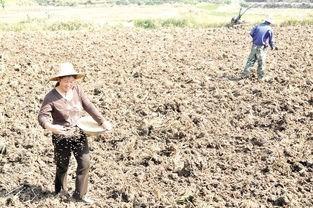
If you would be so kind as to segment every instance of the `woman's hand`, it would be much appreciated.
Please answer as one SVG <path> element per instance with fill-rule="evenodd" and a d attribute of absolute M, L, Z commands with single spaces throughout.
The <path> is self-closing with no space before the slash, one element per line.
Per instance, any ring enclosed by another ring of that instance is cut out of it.
<path fill-rule="evenodd" d="M 51 131 L 51 132 L 55 134 L 66 135 L 66 133 L 67 133 L 65 128 L 63 126 L 59 125 L 55 124 L 57 125 L 50 124 L 48 126 L 47 124 L 47 129 Z"/>
<path fill-rule="evenodd" d="M 101 126 L 103 127 L 101 128 L 103 128 L 107 131 L 111 131 L 113 127 L 111 123 L 108 121 L 104 121 Z"/>

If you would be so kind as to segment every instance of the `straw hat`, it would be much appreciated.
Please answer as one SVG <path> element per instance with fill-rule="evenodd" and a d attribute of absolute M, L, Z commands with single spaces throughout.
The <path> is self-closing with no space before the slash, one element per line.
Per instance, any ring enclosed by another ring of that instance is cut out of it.
<path fill-rule="evenodd" d="M 78 79 L 84 77 L 84 74 L 81 74 L 76 71 L 71 63 L 67 62 L 65 63 L 60 64 L 58 73 L 54 76 L 51 79 L 50 77 L 50 81 L 59 81 L 57 80 L 61 77 L 68 76 L 75 76 L 75 79 Z"/>
<path fill-rule="evenodd" d="M 84 116 L 79 119 L 77 123 L 77 126 L 81 129 L 88 135 L 97 135 L 102 133 L 108 130 L 106 130 L 106 129 L 101 126 L 90 116 Z"/>
<path fill-rule="evenodd" d="M 270 24 L 273 24 L 273 22 L 271 18 L 269 17 L 268 17 L 264 19 L 264 22 L 266 22 Z"/>

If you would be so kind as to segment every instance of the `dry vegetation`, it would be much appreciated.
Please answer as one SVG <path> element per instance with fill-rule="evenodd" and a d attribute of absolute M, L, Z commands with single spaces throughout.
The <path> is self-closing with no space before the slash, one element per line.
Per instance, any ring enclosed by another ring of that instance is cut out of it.
<path fill-rule="evenodd" d="M 313 138 L 312 131 L 313 109 L 312 83 L 313 47 L 313 26 L 275 28 L 279 50 L 269 52 L 266 75 L 271 78 L 265 82 L 258 82 L 254 75 L 249 79 L 237 81 L 231 78 L 239 73 L 250 50 L 248 28 L 139 30 L 117 29 L 94 33 L 90 32 L 1 33 L 1 54 L 0 117 L 1 122 L 0 137 L 8 143 L 8 155 L 0 158 L 0 207 L 75 207 L 75 202 L 63 202 L 52 195 L 54 170 L 52 145 L 50 135 L 39 127 L 36 118 L 43 96 L 54 86 L 47 79 L 53 72 L 50 68 L 59 62 L 70 61 L 87 76 L 81 83 L 100 110 L 115 123 L 115 130 L 110 134 L 90 139 L 92 163 L 89 193 L 99 204 L 92 207 L 270 207 L 274 206 L 313 207 L 312 191 L 313 165 L 312 150 Z M 69 181 L 72 188 L 74 187 L 75 164 L 72 157 Z M 77 203 L 76 207 L 85 207 Z"/>

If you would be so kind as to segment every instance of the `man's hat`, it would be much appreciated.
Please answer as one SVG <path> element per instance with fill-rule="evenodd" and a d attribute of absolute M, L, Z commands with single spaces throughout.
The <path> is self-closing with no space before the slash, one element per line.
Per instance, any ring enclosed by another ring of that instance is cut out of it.
<path fill-rule="evenodd" d="M 273 23 L 272 19 L 268 17 L 269 18 L 265 18 L 264 22 L 266 22 L 270 24 L 274 24 Z"/>

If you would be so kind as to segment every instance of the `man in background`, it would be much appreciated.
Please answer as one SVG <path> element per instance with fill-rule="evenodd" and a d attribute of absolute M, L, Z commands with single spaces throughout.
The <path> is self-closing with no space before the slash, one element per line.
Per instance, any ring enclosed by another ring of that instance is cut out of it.
<path fill-rule="evenodd" d="M 241 77 L 246 79 L 249 75 L 253 66 L 257 60 L 258 65 L 257 72 L 259 81 L 260 80 L 264 80 L 265 61 L 266 57 L 266 51 L 267 47 L 269 47 L 273 50 L 275 46 L 274 45 L 274 38 L 273 31 L 271 27 L 272 21 L 272 20 L 268 18 L 264 20 L 264 22 L 252 28 L 250 34 L 252 38 L 253 45 L 246 64 L 243 71 L 242 70 Z"/>

